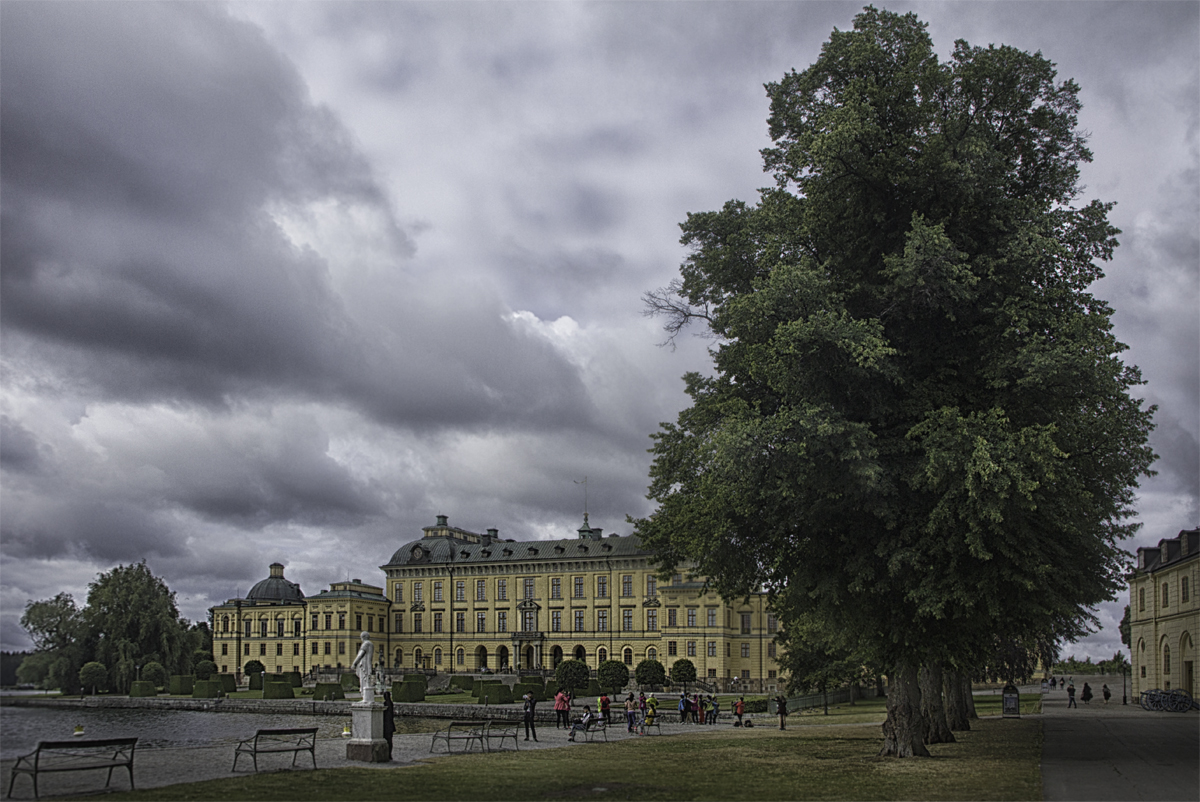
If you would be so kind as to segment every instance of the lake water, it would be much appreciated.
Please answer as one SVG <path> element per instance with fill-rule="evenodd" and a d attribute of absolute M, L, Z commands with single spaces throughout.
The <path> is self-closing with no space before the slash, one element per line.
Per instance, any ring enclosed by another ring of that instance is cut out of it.
<path fill-rule="evenodd" d="M 340 738 L 344 726 L 350 723 L 350 716 L 317 716 L 286 714 L 234 713 L 173 710 L 27 707 L 3 706 L 0 710 L 0 759 L 12 759 L 32 751 L 40 740 L 71 740 L 76 724 L 84 727 L 84 738 L 139 737 L 137 748 L 163 748 L 235 743 L 254 734 L 258 728 L 318 727 L 318 738 Z"/>

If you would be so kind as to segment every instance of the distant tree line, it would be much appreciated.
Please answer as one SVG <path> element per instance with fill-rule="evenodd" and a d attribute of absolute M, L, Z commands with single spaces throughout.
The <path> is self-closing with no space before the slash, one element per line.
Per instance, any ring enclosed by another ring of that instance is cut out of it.
<path fill-rule="evenodd" d="M 145 669 L 157 680 L 166 674 L 190 674 L 198 662 L 211 659 L 212 642 L 207 622 L 192 624 L 180 616 L 173 592 L 142 563 L 118 566 L 89 584 L 86 603 L 81 609 L 69 593 L 61 593 L 50 599 L 27 603 L 20 625 L 30 634 L 35 650 L 25 656 L 15 671 L 18 682 L 72 694 L 87 690 L 110 689 L 123 694 Z M 82 679 L 81 669 L 89 667 Z"/>

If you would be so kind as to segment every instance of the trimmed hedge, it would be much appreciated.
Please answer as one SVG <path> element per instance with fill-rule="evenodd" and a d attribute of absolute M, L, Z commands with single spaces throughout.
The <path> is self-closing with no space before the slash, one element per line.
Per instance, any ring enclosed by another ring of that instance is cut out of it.
<path fill-rule="evenodd" d="M 171 695 L 190 695 L 193 691 L 194 676 L 190 675 L 171 675 L 169 683 L 169 691 Z"/>
<path fill-rule="evenodd" d="M 424 674 L 414 674 L 412 675 L 404 675 L 402 682 L 409 683 L 415 683 L 420 684 L 423 689 L 427 690 L 428 686 L 428 676 Z"/>
<path fill-rule="evenodd" d="M 313 691 L 313 697 L 314 701 L 325 701 L 342 700 L 346 698 L 341 684 L 337 683 L 317 683 Z"/>
<path fill-rule="evenodd" d="M 521 676 L 519 683 L 525 685 L 533 685 L 535 684 L 544 688 L 544 681 L 542 677 L 538 676 Z"/>
<path fill-rule="evenodd" d="M 544 689 L 544 695 L 546 699 L 553 699 L 557 694 L 559 690 L 559 686 L 557 680 L 551 679 L 546 682 Z"/>
<path fill-rule="evenodd" d="M 301 674 L 297 671 L 286 672 L 283 676 L 289 681 L 292 688 L 299 688 L 303 686 L 303 679 Z"/>
<path fill-rule="evenodd" d="M 768 712 L 768 699 L 755 699 L 745 702 L 745 713 L 764 713 Z"/>
<path fill-rule="evenodd" d="M 220 682 L 223 690 L 226 694 L 234 692 L 237 690 L 237 684 L 235 676 L 229 673 L 219 673 L 213 678 Z"/>
<path fill-rule="evenodd" d="M 528 692 L 533 694 L 534 700 L 539 702 L 546 701 L 547 697 L 545 696 L 544 687 L 541 683 L 519 683 L 513 686 L 512 691 L 515 700 L 521 699 Z"/>
<path fill-rule="evenodd" d="M 152 697 L 158 695 L 158 689 L 152 681 L 134 681 L 131 685 L 129 695 L 131 698 L 140 697 Z"/>
<path fill-rule="evenodd" d="M 475 681 L 473 677 L 462 675 L 455 675 L 451 677 L 450 686 L 458 688 L 465 692 L 470 692 Z"/>
<path fill-rule="evenodd" d="M 426 689 L 422 683 L 412 682 L 397 682 L 392 684 L 392 697 L 394 702 L 421 702 L 425 700 L 426 696 Z"/>
<path fill-rule="evenodd" d="M 193 683 L 192 698 L 220 698 L 223 694 L 222 685 L 219 680 L 198 680 Z"/>
<path fill-rule="evenodd" d="M 261 690 L 263 687 L 263 674 L 260 672 L 256 672 L 248 675 L 249 679 L 249 690 Z"/>
<path fill-rule="evenodd" d="M 357 675 L 353 673 L 343 673 L 340 677 L 340 686 L 345 690 L 355 690 L 359 689 L 359 681 Z"/>
<path fill-rule="evenodd" d="M 269 681 L 265 684 L 262 699 L 291 699 L 295 698 L 292 683 L 286 680 L 282 681 Z"/>
<path fill-rule="evenodd" d="M 602 692 L 601 687 L 596 679 L 590 679 L 588 685 L 587 689 L 584 694 L 585 696 L 594 697 L 598 697 Z"/>
<path fill-rule="evenodd" d="M 500 682 L 493 684 L 488 684 L 481 689 L 481 694 L 479 703 L 483 705 L 485 697 L 488 705 L 503 704 L 511 704 L 514 700 L 512 689 Z"/>

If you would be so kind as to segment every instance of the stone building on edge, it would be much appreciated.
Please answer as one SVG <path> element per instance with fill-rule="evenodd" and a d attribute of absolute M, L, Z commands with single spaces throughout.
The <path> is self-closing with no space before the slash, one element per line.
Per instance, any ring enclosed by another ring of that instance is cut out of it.
<path fill-rule="evenodd" d="M 725 691 L 775 692 L 779 689 L 775 637 L 777 624 L 762 593 L 727 603 L 693 577 L 677 574 L 665 583 L 658 578 L 651 556 L 634 535 L 607 535 L 589 525 L 586 515 L 575 537 L 558 540 L 520 541 L 501 538 L 495 528 L 481 534 L 450 526 L 444 514 L 417 539 L 398 548 L 384 566 L 382 586 L 356 579 L 331 584 L 328 590 L 307 598 L 298 586 L 285 578 L 280 563 L 244 597 L 210 608 L 215 660 L 221 672 L 239 673 L 249 660 L 260 660 L 270 672 L 346 669 L 356 654 L 360 632 L 369 632 L 386 669 L 462 673 L 551 671 L 562 660 L 581 659 L 593 668 L 607 659 L 620 660 L 632 668 L 645 659 L 659 660 L 669 671 L 676 659 L 691 659 L 701 681 Z"/>

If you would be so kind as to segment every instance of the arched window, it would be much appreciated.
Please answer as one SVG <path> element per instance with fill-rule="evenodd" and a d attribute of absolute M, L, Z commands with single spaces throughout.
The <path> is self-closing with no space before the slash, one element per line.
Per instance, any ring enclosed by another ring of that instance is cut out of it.
<path fill-rule="evenodd" d="M 435 648 L 434 655 L 434 665 L 442 665 L 442 650 L 439 648 Z"/>
<path fill-rule="evenodd" d="M 623 652 L 623 661 L 626 665 L 633 666 L 633 652 L 632 648 L 626 647 Z"/>
<path fill-rule="evenodd" d="M 222 631 L 226 633 L 230 632 L 230 620 L 228 615 L 222 617 Z"/>
<path fill-rule="evenodd" d="M 465 650 L 460 647 L 456 653 L 456 665 L 465 665 Z"/>
<path fill-rule="evenodd" d="M 649 660 L 657 660 L 657 650 L 653 647 L 647 648 L 646 657 Z"/>
<path fill-rule="evenodd" d="M 1165 609 L 1165 607 L 1169 606 L 1169 585 L 1167 582 L 1163 582 L 1161 588 L 1162 594 L 1162 605 Z"/>
<path fill-rule="evenodd" d="M 597 662 L 601 663 L 607 660 L 607 651 L 603 647 L 597 650 Z"/>
<path fill-rule="evenodd" d="M 1189 580 L 1187 576 L 1183 576 L 1181 579 L 1181 602 L 1188 602 L 1190 597 L 1189 594 Z"/>
<path fill-rule="evenodd" d="M 397 649 L 395 653 L 395 666 L 398 667 L 403 664 L 403 649 Z"/>
<path fill-rule="evenodd" d="M 418 647 L 413 650 L 413 662 L 415 668 L 421 668 L 422 666 L 423 655 L 422 650 Z"/>
<path fill-rule="evenodd" d="M 1169 677 L 1171 673 L 1171 658 L 1169 645 L 1165 644 L 1163 646 L 1163 673 L 1164 679 Z"/>

